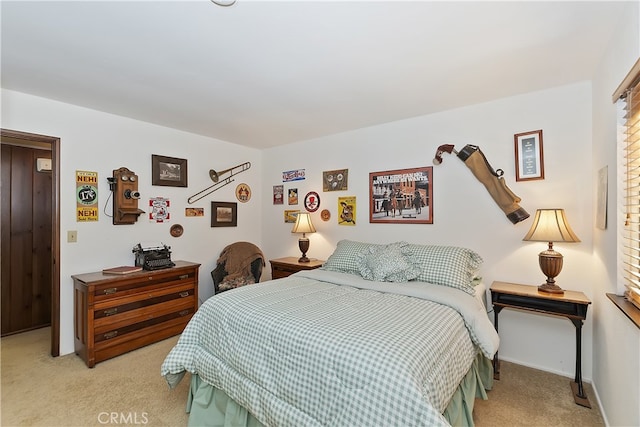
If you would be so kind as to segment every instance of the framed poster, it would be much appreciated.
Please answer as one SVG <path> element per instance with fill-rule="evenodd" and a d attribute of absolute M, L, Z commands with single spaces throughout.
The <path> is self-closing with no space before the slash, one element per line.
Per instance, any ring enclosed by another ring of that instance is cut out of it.
<path fill-rule="evenodd" d="M 539 180 L 544 178 L 544 166 L 543 151 L 542 130 L 534 131 L 516 134 L 514 136 L 516 171 L 516 181 Z"/>
<path fill-rule="evenodd" d="M 284 222 L 287 223 L 295 223 L 297 218 L 297 216 L 300 211 L 298 210 L 285 210 L 284 213 Z"/>
<path fill-rule="evenodd" d="M 338 224 L 341 225 L 356 226 L 356 196 L 347 196 L 343 197 L 338 197 Z"/>
<path fill-rule="evenodd" d="M 608 166 L 605 166 L 598 171 L 597 197 L 596 216 L 596 227 L 604 231 L 607 227 L 607 214 L 608 192 Z"/>
<path fill-rule="evenodd" d="M 370 188 L 370 223 L 426 224 L 433 224 L 433 181 L 432 176 L 433 166 L 416 168 L 373 172 L 369 174 Z"/>
<path fill-rule="evenodd" d="M 283 204 L 284 202 L 284 186 L 282 185 L 274 185 L 273 188 L 273 204 L 276 205 Z"/>
<path fill-rule="evenodd" d="M 152 185 L 163 186 L 187 187 L 187 160 L 176 158 L 157 155 L 152 155 Z"/>
<path fill-rule="evenodd" d="M 211 204 L 212 211 L 211 214 L 211 227 L 233 227 L 237 226 L 237 203 L 233 202 L 218 202 L 212 201 Z"/>
<path fill-rule="evenodd" d="M 297 205 L 298 203 L 298 189 L 296 188 L 292 188 L 288 189 L 288 204 L 291 205 Z"/>
<path fill-rule="evenodd" d="M 334 191 L 344 191 L 348 189 L 348 169 L 339 169 L 341 170 L 323 171 L 323 192 Z"/>

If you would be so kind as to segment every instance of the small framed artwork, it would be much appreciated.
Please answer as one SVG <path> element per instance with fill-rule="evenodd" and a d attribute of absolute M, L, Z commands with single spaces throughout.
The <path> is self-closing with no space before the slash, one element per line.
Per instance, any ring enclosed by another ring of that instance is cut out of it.
<path fill-rule="evenodd" d="M 237 226 L 237 203 L 233 202 L 218 202 L 212 201 L 211 204 L 212 213 L 211 214 L 211 227 L 233 227 Z"/>
<path fill-rule="evenodd" d="M 284 213 L 284 222 L 287 223 L 295 223 L 298 215 L 300 211 L 298 210 L 285 210 Z"/>
<path fill-rule="evenodd" d="M 347 196 L 343 197 L 338 197 L 338 225 L 356 226 L 356 196 Z"/>
<path fill-rule="evenodd" d="M 413 168 L 369 173 L 370 187 L 370 218 L 370 223 L 422 224 L 433 224 L 433 166 Z"/>
<path fill-rule="evenodd" d="M 249 185 L 245 183 L 242 183 L 237 185 L 236 190 L 235 189 L 236 198 L 239 202 L 244 203 L 248 202 L 251 198 L 251 189 Z"/>
<path fill-rule="evenodd" d="M 596 227 L 604 231 L 607 227 L 607 214 L 608 192 L 608 166 L 605 166 L 598 171 L 597 197 L 596 220 Z"/>
<path fill-rule="evenodd" d="M 304 199 L 304 203 L 305 209 L 309 212 L 313 212 L 317 211 L 320 206 L 320 198 L 317 192 L 312 191 L 312 192 L 307 193 Z"/>
<path fill-rule="evenodd" d="M 203 217 L 204 215 L 204 208 L 193 207 L 191 208 L 187 207 L 189 208 L 185 208 L 185 216 L 188 217 Z"/>
<path fill-rule="evenodd" d="M 187 187 L 187 160 L 176 158 L 157 155 L 152 155 L 152 185 L 161 186 Z"/>
<path fill-rule="evenodd" d="M 544 179 L 544 169 L 543 146 L 542 130 L 520 133 L 514 135 L 516 171 L 516 181 L 539 180 Z"/>
<path fill-rule="evenodd" d="M 296 188 L 292 188 L 288 189 L 288 204 L 291 205 L 297 205 L 298 203 L 298 189 Z"/>
<path fill-rule="evenodd" d="M 346 191 L 348 188 L 348 169 L 339 169 L 341 170 L 323 171 L 323 192 L 334 191 Z"/>
<path fill-rule="evenodd" d="M 279 205 L 284 203 L 284 186 L 282 185 L 274 185 L 273 188 L 273 204 L 275 205 Z"/>

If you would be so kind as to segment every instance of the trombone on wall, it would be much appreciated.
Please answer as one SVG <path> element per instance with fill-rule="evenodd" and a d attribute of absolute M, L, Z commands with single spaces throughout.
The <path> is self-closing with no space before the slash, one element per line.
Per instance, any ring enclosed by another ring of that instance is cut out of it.
<path fill-rule="evenodd" d="M 187 202 L 191 204 L 203 198 L 234 181 L 233 177 L 249 169 L 251 166 L 251 162 L 246 162 L 218 172 L 212 169 L 209 170 L 209 176 L 214 183 L 214 184 L 195 194 L 188 198 Z M 219 179 L 228 172 L 230 175 L 221 180 Z"/>

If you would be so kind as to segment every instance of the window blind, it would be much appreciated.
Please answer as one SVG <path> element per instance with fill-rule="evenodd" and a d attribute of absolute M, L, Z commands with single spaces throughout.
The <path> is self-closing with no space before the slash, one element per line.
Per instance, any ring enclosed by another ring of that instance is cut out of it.
<path fill-rule="evenodd" d="M 640 67 L 638 61 L 617 92 L 618 97 L 616 102 L 620 103 L 623 112 L 622 119 L 624 130 L 624 197 L 623 206 L 625 215 L 622 258 L 624 284 L 626 289 L 624 296 L 640 310 L 640 83 Z"/>

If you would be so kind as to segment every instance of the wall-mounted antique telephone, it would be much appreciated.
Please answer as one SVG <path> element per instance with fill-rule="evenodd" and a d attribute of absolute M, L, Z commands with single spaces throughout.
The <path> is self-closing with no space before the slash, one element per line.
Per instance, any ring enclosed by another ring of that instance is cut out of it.
<path fill-rule="evenodd" d="M 110 189 L 114 193 L 113 206 L 113 225 L 126 224 L 132 224 L 136 222 L 138 217 L 145 212 L 138 208 L 138 201 L 140 198 L 140 194 L 138 190 L 138 176 L 132 171 L 124 167 L 113 171 L 113 177 L 108 178 Z"/>

